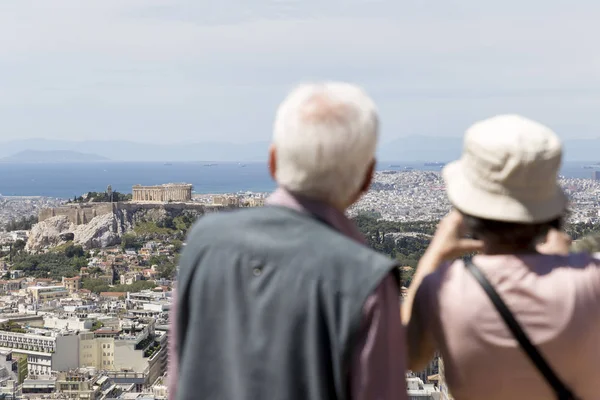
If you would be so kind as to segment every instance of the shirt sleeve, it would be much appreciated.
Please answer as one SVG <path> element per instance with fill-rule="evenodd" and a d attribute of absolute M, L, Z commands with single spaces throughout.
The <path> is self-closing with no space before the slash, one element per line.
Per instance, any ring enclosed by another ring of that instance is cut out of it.
<path fill-rule="evenodd" d="M 176 311 L 177 313 L 176 294 L 173 290 L 171 307 L 169 315 L 169 326 L 168 349 L 168 374 L 167 378 L 168 384 L 168 399 L 172 400 L 176 398 L 176 391 L 178 375 L 178 352 L 177 329 L 177 318 Z"/>
<path fill-rule="evenodd" d="M 390 273 L 380 284 L 376 289 L 367 299 L 363 308 L 363 329 L 355 350 L 350 375 L 351 400 L 407 400 L 406 380 L 406 369 L 405 334 L 400 317 L 400 300 L 398 284 Z"/>

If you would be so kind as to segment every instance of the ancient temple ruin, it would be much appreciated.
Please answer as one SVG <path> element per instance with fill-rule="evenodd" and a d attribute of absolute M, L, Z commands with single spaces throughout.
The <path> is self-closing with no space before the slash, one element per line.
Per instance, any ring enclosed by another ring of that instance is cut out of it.
<path fill-rule="evenodd" d="M 183 183 L 171 183 L 155 186 L 147 186 L 135 185 L 132 189 L 132 201 L 137 202 L 190 202 L 192 198 L 192 185 Z"/>

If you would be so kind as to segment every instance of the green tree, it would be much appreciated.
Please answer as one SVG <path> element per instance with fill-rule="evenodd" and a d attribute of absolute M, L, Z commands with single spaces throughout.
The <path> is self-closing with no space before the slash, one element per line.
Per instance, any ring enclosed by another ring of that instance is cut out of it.
<path fill-rule="evenodd" d="M 35 214 L 30 216 L 24 216 L 20 218 L 11 220 L 4 225 L 5 230 L 9 232 L 13 231 L 22 230 L 29 230 L 38 222 L 38 218 Z"/>
<path fill-rule="evenodd" d="M 12 247 L 15 252 L 19 252 L 25 249 L 26 244 L 24 240 L 19 239 L 15 241 Z"/>
<path fill-rule="evenodd" d="M 83 249 L 79 246 L 69 243 L 65 245 L 57 247 L 53 252 L 38 254 L 30 254 L 23 252 L 17 253 L 13 258 L 14 263 L 12 268 L 16 270 L 23 270 L 26 275 L 41 278 L 45 278 L 50 277 L 56 279 L 63 277 L 72 277 L 78 274 L 80 269 L 88 264 L 88 260 L 84 256 Z"/>
<path fill-rule="evenodd" d="M 181 252 L 183 246 L 183 242 L 180 240 L 172 240 L 171 243 L 173 245 L 173 249 L 175 253 L 177 253 Z"/>
<path fill-rule="evenodd" d="M 74 245 L 71 243 L 66 246 L 64 250 L 64 254 L 69 258 L 73 258 L 76 257 L 81 258 L 85 258 L 85 251 L 84 251 L 82 246 L 78 245 Z"/>
<path fill-rule="evenodd" d="M 99 279 L 85 279 L 82 283 L 82 288 L 90 291 L 97 294 L 103 292 L 111 291 L 111 289 L 109 285 L 103 280 Z"/>
<path fill-rule="evenodd" d="M 430 241 L 430 235 L 434 233 L 437 223 L 429 221 L 398 222 L 379 220 L 371 213 L 363 213 L 355 217 L 354 221 L 361 232 L 366 238 L 369 245 L 374 249 L 396 259 L 400 265 L 415 267 L 425 251 Z"/>
<path fill-rule="evenodd" d="M 121 238 L 121 247 L 123 250 L 130 249 L 139 249 L 143 246 L 142 245 L 140 241 L 136 235 L 132 234 L 124 234 Z"/>

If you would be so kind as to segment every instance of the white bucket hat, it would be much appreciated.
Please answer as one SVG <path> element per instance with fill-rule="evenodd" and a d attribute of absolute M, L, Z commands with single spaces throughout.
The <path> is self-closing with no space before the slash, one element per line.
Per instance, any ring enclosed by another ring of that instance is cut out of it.
<path fill-rule="evenodd" d="M 562 215 L 566 211 L 567 199 L 557 182 L 562 156 L 562 145 L 556 134 L 548 128 L 538 123 L 516 115 L 501 115 L 477 123 L 467 130 L 464 138 L 463 153 L 460 160 L 448 164 L 443 171 L 443 175 L 449 200 L 458 210 L 476 217 L 499 221 L 521 223 L 537 223 L 549 221 Z"/>

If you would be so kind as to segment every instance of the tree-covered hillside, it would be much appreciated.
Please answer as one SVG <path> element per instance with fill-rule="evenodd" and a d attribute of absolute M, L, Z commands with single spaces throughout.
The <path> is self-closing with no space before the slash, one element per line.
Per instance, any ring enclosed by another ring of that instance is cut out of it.
<path fill-rule="evenodd" d="M 361 232 L 367 239 L 370 246 L 374 249 L 398 260 L 399 265 L 415 267 L 425 251 L 437 226 L 438 222 L 425 221 L 399 222 L 378 220 L 379 215 L 375 213 L 364 213 L 357 216 L 353 219 Z M 588 235 L 600 233 L 600 226 L 588 223 L 568 223 L 565 228 L 566 232 L 570 235 L 573 240 L 578 240 Z M 411 270 L 407 268 L 402 272 L 403 284 L 407 285 L 412 277 Z"/>

